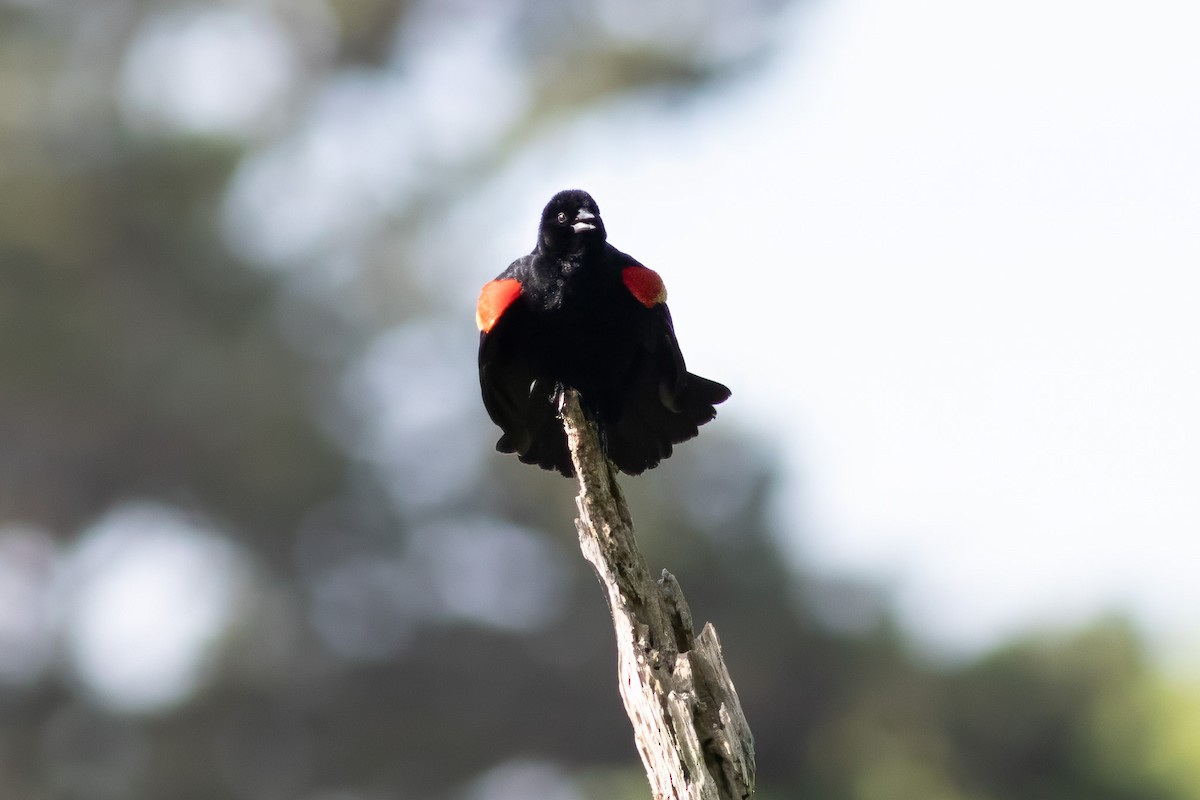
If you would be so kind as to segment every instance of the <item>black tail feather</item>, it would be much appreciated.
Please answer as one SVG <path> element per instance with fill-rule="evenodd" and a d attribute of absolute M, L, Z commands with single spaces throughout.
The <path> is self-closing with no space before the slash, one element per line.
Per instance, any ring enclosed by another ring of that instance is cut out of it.
<path fill-rule="evenodd" d="M 629 395 L 616 422 L 605 426 L 607 454 L 620 470 L 628 474 L 638 474 L 657 465 L 661 460 L 670 456 L 674 445 L 698 436 L 700 426 L 716 418 L 715 405 L 730 397 L 730 390 L 719 383 L 688 373 L 673 392 L 652 379 L 641 383 L 638 391 Z"/>
<path fill-rule="evenodd" d="M 586 417 L 597 424 L 603 450 L 620 471 L 634 476 L 654 467 L 672 454 L 674 445 L 696 437 L 701 426 L 716 417 L 715 406 L 730 397 L 729 389 L 718 383 L 687 372 L 675 386 L 667 386 L 652 369 L 647 368 L 641 371 L 632 391 L 624 391 L 619 407 L 612 399 L 581 396 L 581 404 Z M 562 386 L 546 378 L 539 378 L 527 384 L 527 392 L 521 392 L 514 383 L 492 397 L 492 407 L 503 413 L 504 432 L 495 445 L 498 451 L 517 454 L 520 461 L 571 477 L 574 472 L 559 411 Z"/>
<path fill-rule="evenodd" d="M 546 379 L 539 379 L 530 386 L 528 402 L 525 407 L 520 426 L 507 431 L 496 444 L 500 452 L 516 453 L 523 463 L 534 464 L 544 469 L 557 471 L 567 477 L 573 476 L 574 472 L 568 449 L 566 437 L 559 415 L 558 404 L 562 387 Z"/>

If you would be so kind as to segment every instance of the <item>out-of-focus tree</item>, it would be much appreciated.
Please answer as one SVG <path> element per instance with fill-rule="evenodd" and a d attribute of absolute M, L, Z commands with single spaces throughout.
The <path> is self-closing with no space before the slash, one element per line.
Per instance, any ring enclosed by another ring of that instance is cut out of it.
<path fill-rule="evenodd" d="M 605 608 L 573 544 L 571 485 L 495 455 L 472 375 L 474 332 L 461 314 L 479 277 L 454 265 L 472 243 L 455 225 L 497 173 L 554 128 L 615 98 L 641 97 L 656 112 L 752 72 L 769 54 L 779 1 L 608 2 L 326 0 L 202 3 L 0 0 L 0 798 L 517 798 L 642 797 L 645 790 L 616 693 Z M 716 623 L 757 740 L 764 797 L 1195 798 L 1187 763 L 1196 741 L 1164 706 L 1132 631 L 1110 624 L 1073 638 L 1017 644 L 978 663 L 938 670 L 914 660 L 875 589 L 809 578 L 784 566 L 767 510 L 775 466 L 762 447 L 719 425 L 628 489 L 652 566 L 672 566 L 698 615 Z"/>

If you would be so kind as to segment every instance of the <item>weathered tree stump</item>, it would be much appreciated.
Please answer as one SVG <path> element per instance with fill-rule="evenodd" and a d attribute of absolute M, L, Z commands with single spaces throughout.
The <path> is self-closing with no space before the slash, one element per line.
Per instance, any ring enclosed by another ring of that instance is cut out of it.
<path fill-rule="evenodd" d="M 660 580 L 653 580 L 635 541 L 632 521 L 613 468 L 601 450 L 596 430 L 582 412 L 577 391 L 564 392 L 562 416 L 579 485 L 577 528 L 583 555 L 592 565 L 607 594 L 617 642 L 619 690 L 633 727 L 636 742 L 656 800 L 742 800 L 753 796 L 755 772 L 753 738 L 723 659 L 715 628 L 707 623 L 698 637 L 694 635 L 691 615 L 677 580 L 664 569 Z"/>

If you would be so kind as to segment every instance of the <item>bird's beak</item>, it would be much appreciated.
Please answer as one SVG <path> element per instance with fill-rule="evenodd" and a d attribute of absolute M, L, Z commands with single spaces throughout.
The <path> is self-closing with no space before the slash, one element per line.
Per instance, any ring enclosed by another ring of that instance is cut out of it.
<path fill-rule="evenodd" d="M 581 209 L 577 214 L 572 228 L 575 233 L 581 233 L 585 231 L 594 230 L 596 226 L 591 222 L 597 218 L 591 213 L 585 209 Z"/>

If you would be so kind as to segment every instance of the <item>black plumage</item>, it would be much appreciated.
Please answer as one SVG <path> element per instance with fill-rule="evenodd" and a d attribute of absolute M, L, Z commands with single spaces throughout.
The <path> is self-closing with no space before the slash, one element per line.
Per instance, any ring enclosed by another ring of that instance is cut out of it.
<path fill-rule="evenodd" d="M 658 275 L 609 244 L 596 202 L 585 191 L 569 190 L 556 194 L 542 212 L 537 245 L 531 253 L 516 260 L 481 292 L 476 318 L 481 330 L 478 363 L 483 402 L 492 420 L 503 430 L 496 449 L 517 454 L 521 461 L 569 475 L 574 474 L 558 409 L 563 386 L 577 388 L 586 415 L 598 424 L 604 450 L 620 471 L 637 475 L 670 455 L 673 445 L 698 435 L 698 428 L 715 417 L 715 406 L 731 395 L 725 386 L 688 372 L 674 332 L 662 282 Z"/>

